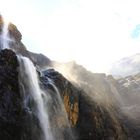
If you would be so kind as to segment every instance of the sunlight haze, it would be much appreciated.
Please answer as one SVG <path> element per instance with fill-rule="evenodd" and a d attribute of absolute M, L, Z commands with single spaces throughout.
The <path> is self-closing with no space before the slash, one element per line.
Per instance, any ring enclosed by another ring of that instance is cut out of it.
<path fill-rule="evenodd" d="M 104 72 L 108 73 L 112 63 L 124 57 L 135 54 L 140 52 L 140 10 L 139 6 L 140 2 L 139 0 L 77 0 L 15 0 L 11 1 L 9 0 L 5 0 L 1 2 L 0 9 L 3 16 L 10 21 L 15 24 L 22 34 L 23 38 L 22 42 L 24 43 L 28 50 L 38 53 L 42 53 L 51 59 L 61 62 L 66 62 L 74 60 L 78 63 L 84 66 L 89 70 L 96 72 Z"/>

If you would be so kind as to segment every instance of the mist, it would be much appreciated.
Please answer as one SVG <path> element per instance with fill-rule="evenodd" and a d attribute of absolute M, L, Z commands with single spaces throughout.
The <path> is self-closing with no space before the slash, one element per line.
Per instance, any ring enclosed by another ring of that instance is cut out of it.
<path fill-rule="evenodd" d="M 24 74 L 19 81 L 23 81 L 22 85 L 27 85 L 31 93 L 36 93 L 31 96 L 36 102 L 35 95 L 39 100 L 41 102 L 37 102 L 38 119 L 44 134 L 45 139 L 57 139 L 57 136 L 63 137 L 61 130 L 54 131 L 52 126 L 55 126 L 55 122 L 57 122 L 59 128 L 59 122 L 55 121 L 55 116 L 60 117 L 60 124 L 61 122 L 61 116 L 63 116 L 66 123 L 66 129 L 72 137 L 71 132 L 69 118 L 76 119 L 77 124 L 76 124 L 75 128 L 80 128 L 79 135 L 87 129 L 87 136 L 93 135 L 93 140 L 95 135 L 98 135 L 104 139 L 109 132 L 109 136 L 107 139 L 113 139 L 112 134 L 119 140 L 124 140 L 123 135 L 131 135 L 135 132 L 139 135 L 140 129 L 140 54 L 136 54 L 140 49 L 139 45 L 140 43 L 140 29 L 139 2 L 138 0 L 125 2 L 120 0 L 114 1 L 109 0 L 105 1 L 101 0 L 97 1 L 89 0 L 85 1 L 81 0 L 50 0 L 32 1 L 23 0 L 19 1 L 15 0 L 12 3 L 7 0 L 1 2 L 1 10 L 10 22 L 14 22 L 17 26 L 4 24 L 2 23 L 0 39 L 0 43 L 1 49 L 11 48 L 17 55 L 21 54 L 29 58 L 33 61 L 33 65 L 30 61 L 24 67 L 28 69 L 20 69 L 19 73 Z M 46 90 L 50 87 L 52 88 L 52 92 L 44 92 L 40 87 L 42 80 L 45 88 L 46 83 Z M 52 73 L 45 74 L 38 71 L 49 69 L 53 67 L 58 73 L 51 69 Z M 7 109 L 7 115 L 9 118 L 9 106 L 5 109 L 5 100 L 3 100 L 2 106 L 5 116 L 5 111 Z M 6 83 L 8 91 L 13 89 Z M 14 75 L 12 83 L 15 79 L 16 75 L 15 71 L 13 70 Z M 61 95 L 66 94 L 65 98 L 61 100 Z M 6 79 L 5 69 L 2 69 L 2 77 L 4 72 Z M 54 132 L 47 131 L 48 127 L 53 130 Z M 54 76 L 55 73 L 57 79 L 54 83 Z M 128 56 L 134 54 L 134 56 L 123 58 L 124 56 Z M 29 46 L 29 52 L 24 45 Z M 16 27 L 16 26 L 20 28 L 21 34 Z M 35 52 L 43 53 L 43 55 L 34 53 Z M 9 67 L 5 66 L 10 74 Z M 4 96 L 8 100 L 9 102 L 8 96 Z M 48 119 L 52 117 L 52 122 Z M 60 88 L 62 92 L 58 92 Z M 44 95 L 48 93 L 48 97 Z M 128 128 L 130 132 L 127 134 Z M 132 138 L 128 136 L 128 140 Z M 139 140 L 140 136 L 137 136 L 138 140 Z M 4 64 L 2 61 L 0 65 Z M 40 78 L 37 77 L 39 73 Z M 92 128 L 93 133 L 90 132 Z M 4 81 L 2 78 L 1 83 Z M 88 123 L 85 121 L 90 120 Z M 9 27 L 12 27 L 11 31 Z M 36 84 L 33 84 L 34 80 Z"/>
<path fill-rule="evenodd" d="M 111 113 L 112 107 L 118 110 L 118 112 L 122 115 L 118 115 L 122 120 L 125 116 L 130 124 L 131 123 L 132 127 L 134 127 L 134 123 L 140 123 L 139 116 L 140 118 L 140 93 L 139 95 L 140 89 L 140 85 L 139 87 L 140 81 L 140 74 L 134 75 L 129 76 L 127 77 L 116 79 L 111 75 L 107 75 L 103 73 L 91 73 L 93 72 L 87 70 L 81 65 L 76 64 L 76 62 L 72 61 L 72 62 L 60 64 L 61 63 L 56 63 L 54 64 L 54 68 L 61 73 L 70 81 L 75 85 L 79 87 L 84 90 L 87 95 L 88 96 L 94 101 L 98 104 L 107 108 L 110 113 Z"/>
<path fill-rule="evenodd" d="M 62 64 L 56 64 L 55 63 L 54 68 L 61 73 L 70 81 L 84 90 L 88 95 L 89 96 L 95 101 L 96 101 L 100 104 L 106 104 L 108 106 L 112 104 L 113 102 L 117 102 L 114 100 L 118 100 L 116 101 L 121 102 L 121 100 L 118 94 L 114 94 L 112 91 L 112 90 L 116 90 L 111 88 L 111 86 L 107 76 L 103 73 L 93 73 L 89 71 L 88 71 L 82 66 L 77 64 L 73 61 L 68 63 Z M 113 96 L 116 96 L 116 98 L 113 98 Z"/>

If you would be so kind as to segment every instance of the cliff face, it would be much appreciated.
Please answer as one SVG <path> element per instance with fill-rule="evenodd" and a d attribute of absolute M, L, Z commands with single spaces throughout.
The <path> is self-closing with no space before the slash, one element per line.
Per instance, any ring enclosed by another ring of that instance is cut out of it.
<path fill-rule="evenodd" d="M 100 106 L 96 103 L 92 101 L 88 96 L 87 98 L 85 94 L 82 90 L 78 89 L 74 86 L 59 73 L 51 69 L 44 72 L 44 76 L 41 78 L 42 84 L 46 84 L 45 78 L 46 76 L 53 80 L 55 84 L 58 88 L 60 92 L 62 98 L 72 127 L 75 134 L 76 139 L 82 140 L 103 139 L 125 140 L 126 136 L 122 126 L 119 122 L 118 118 L 114 114 L 114 112 L 109 113 L 105 108 Z M 9 140 L 7 139 L 16 140 L 24 139 L 29 140 L 33 140 L 32 135 L 41 134 L 38 132 L 37 120 L 30 123 L 31 118 L 34 118 L 35 116 L 30 114 L 27 109 L 23 107 L 23 96 L 20 92 L 19 88 L 20 86 L 18 82 L 18 65 L 17 58 L 14 52 L 8 50 L 4 50 L 0 52 L 0 74 L 1 72 L 0 80 L 0 84 L 1 88 L 0 93 L 0 137 L 4 140 Z M 48 90 L 54 90 L 50 87 L 47 87 Z M 37 130 L 32 131 L 33 128 Z M 37 135 L 36 138 L 36 140 L 38 139 Z M 113 113 L 113 117 L 111 114 Z M 67 135 L 66 138 L 67 140 Z"/>
<path fill-rule="evenodd" d="M 39 140 L 41 136 L 41 131 L 39 127 L 38 120 L 37 116 L 33 113 L 30 112 L 29 109 L 24 106 L 24 102 L 26 98 L 24 96 L 20 89 L 22 86 L 19 81 L 19 74 L 18 72 L 19 66 L 16 54 L 11 50 L 6 49 L 0 51 L 0 139 L 5 140 Z"/>
<path fill-rule="evenodd" d="M 22 37 L 20 33 L 14 25 L 10 24 L 9 27 L 9 33 L 12 39 L 13 37 L 15 41 L 9 42 L 11 50 L 1 50 L 0 53 L 0 139 L 5 140 L 37 140 L 41 137 L 41 133 L 37 118 L 35 114 L 26 108 L 25 108 L 23 104 L 24 100 L 24 95 L 20 91 L 21 85 L 19 84 L 18 77 L 19 75 L 18 70 L 19 66 L 15 52 L 31 59 L 36 66 L 42 67 L 46 66 L 51 66 L 51 60 L 44 56 L 35 54 L 28 51 L 21 41 Z M 81 140 L 127 140 L 128 138 L 125 128 L 119 118 L 117 109 L 113 105 L 109 105 L 108 107 L 102 105 L 95 101 L 81 89 L 76 87 L 59 73 L 52 69 L 50 69 L 42 72 L 44 73 L 42 74 L 38 71 L 40 79 L 40 84 L 43 90 L 49 91 L 53 100 L 55 99 L 54 90 L 49 82 L 48 78 L 52 80 L 58 89 L 66 110 L 71 127 L 74 134 L 74 139 Z M 72 139 L 67 130 L 68 128 L 64 127 L 65 123 L 61 117 L 54 110 L 55 116 L 51 117 L 50 120 L 52 126 L 56 127 L 55 125 L 61 129 L 63 129 L 64 140 L 72 140 Z M 100 81 L 105 78 L 101 78 L 94 76 L 94 78 L 90 80 L 95 82 L 97 78 L 98 83 L 95 85 L 95 92 L 97 89 L 97 87 L 100 87 Z M 87 75 L 84 73 L 82 73 L 81 82 Z M 57 102 L 53 101 L 52 100 L 51 104 L 57 106 Z M 105 93 L 108 91 L 110 91 L 107 83 L 107 89 Z M 3 24 L 2 20 L 0 20 L 1 28 Z M 104 92 L 106 85 L 101 91 Z M 50 107 L 50 110 L 53 110 L 53 107 Z M 91 73 L 90 72 L 89 77 L 91 77 Z M 89 93 L 93 91 L 90 89 Z M 90 84 L 92 85 L 92 81 Z"/>
<path fill-rule="evenodd" d="M 0 52 L 0 139 L 5 140 L 19 140 L 21 136 L 22 128 L 22 124 L 21 117 L 22 119 L 21 112 L 22 108 L 21 104 L 22 104 L 21 96 L 19 92 L 18 79 L 18 71 L 17 73 L 18 64 L 16 56 L 14 52 L 8 50 L 4 50 Z"/>
<path fill-rule="evenodd" d="M 61 71 L 61 67 L 66 70 L 66 74 L 64 73 L 65 76 L 69 78 L 68 75 L 72 76 L 72 79 L 69 80 L 76 82 L 86 93 L 89 97 L 97 103 L 99 107 L 107 109 L 110 115 L 108 116 L 112 116 L 114 115 L 118 117 L 116 118 L 120 118 L 119 122 L 121 122 L 121 125 L 124 125 L 126 131 L 129 136 L 128 137 L 135 140 L 139 140 L 140 136 L 140 119 L 139 121 L 140 113 L 139 103 L 140 99 L 140 73 L 122 78 L 116 79 L 111 76 L 112 75 L 107 76 L 104 74 L 97 73 L 93 73 L 87 70 L 81 66 L 73 62 L 69 63 L 63 64 L 56 64 L 59 65 L 57 69 Z M 116 117 L 111 117 L 114 118 Z"/>
<path fill-rule="evenodd" d="M 59 73 L 51 69 L 44 72 L 45 75 L 54 81 L 59 90 L 65 106 L 71 125 L 75 130 L 77 132 L 78 138 L 76 139 L 83 140 L 94 140 L 92 139 L 99 140 L 107 140 L 111 139 L 118 140 L 123 140 L 127 139 L 126 132 L 125 132 L 122 124 L 121 124 L 119 119 L 117 115 L 117 110 L 113 106 L 109 108 L 104 107 L 95 102 L 83 91 L 77 88 L 73 85 Z"/>

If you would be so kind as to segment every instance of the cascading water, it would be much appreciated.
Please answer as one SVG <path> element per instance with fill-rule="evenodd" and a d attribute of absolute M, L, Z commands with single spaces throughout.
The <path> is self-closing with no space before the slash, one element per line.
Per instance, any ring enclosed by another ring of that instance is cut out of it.
<path fill-rule="evenodd" d="M 9 48 L 9 42 L 10 40 L 9 33 L 8 29 L 9 23 L 4 21 L 2 28 L 2 32 L 0 37 L 2 45 L 1 43 L 1 49 L 4 49 Z"/>
<path fill-rule="evenodd" d="M 35 66 L 33 64 L 28 58 L 24 57 L 18 56 L 20 66 L 19 69 L 19 75 L 20 73 L 19 80 L 21 86 L 22 84 L 22 92 L 25 97 L 24 96 L 25 99 L 24 104 L 25 108 L 31 112 L 36 112 L 39 122 L 41 128 L 44 136 L 44 138 L 40 138 L 39 140 L 74 140 L 74 136 L 73 136 L 72 132 L 65 109 L 62 99 L 61 99 L 59 91 L 55 85 L 52 80 L 47 77 L 47 84 L 49 84 L 52 88 L 51 92 L 47 89 L 43 91 L 42 90 L 40 87 L 38 78 Z M 35 102 L 36 106 L 31 103 L 32 101 Z"/>
<path fill-rule="evenodd" d="M 29 104 L 28 100 L 31 98 L 33 99 L 36 105 L 37 112 L 37 116 L 39 120 L 40 126 L 43 132 L 44 137 L 43 140 L 54 140 L 51 131 L 51 126 L 50 128 L 49 118 L 47 110 L 47 105 L 46 107 L 44 101 L 47 102 L 48 98 L 47 99 L 47 94 L 46 94 L 41 90 L 39 85 L 38 78 L 37 74 L 36 69 L 33 64 L 28 58 L 24 57 L 18 57 L 19 61 L 20 67 L 19 67 L 20 81 L 24 87 L 24 95 L 28 97 L 30 97 L 28 98 L 25 97 L 25 102 L 24 102 L 26 107 L 31 111 L 34 109 L 31 105 L 31 107 L 27 104 Z"/>
<path fill-rule="evenodd" d="M 52 90 L 47 89 L 43 90 L 41 89 L 36 69 L 32 62 L 27 57 L 19 56 L 17 55 L 19 63 L 19 83 L 21 91 L 23 98 L 23 108 L 25 108 L 25 112 L 27 112 L 26 116 L 28 117 L 24 120 L 26 120 L 27 126 L 23 126 L 23 135 L 22 140 L 74 140 L 68 119 L 62 99 L 61 99 L 59 91 L 52 80 L 47 77 L 47 81 L 50 86 L 51 84 Z M 12 40 L 9 35 L 8 27 L 8 23 L 4 22 L 2 29 L 2 32 L 0 36 L 1 41 L 0 39 L 1 44 L 0 45 L 0 49 L 10 49 L 9 44 Z"/>
<path fill-rule="evenodd" d="M 72 131 L 68 118 L 63 102 L 58 89 L 52 80 L 48 76 L 47 78 L 47 74 L 44 76 L 46 76 L 48 83 L 52 88 L 53 89 L 53 93 L 49 93 L 51 98 L 50 103 L 51 107 L 50 105 L 51 110 L 50 108 L 50 112 L 54 117 L 55 115 L 57 119 L 58 117 L 58 121 L 55 121 L 55 125 L 57 125 L 58 129 L 56 130 L 52 129 L 54 136 L 55 134 L 55 139 L 60 140 L 74 140 L 75 138 Z"/>

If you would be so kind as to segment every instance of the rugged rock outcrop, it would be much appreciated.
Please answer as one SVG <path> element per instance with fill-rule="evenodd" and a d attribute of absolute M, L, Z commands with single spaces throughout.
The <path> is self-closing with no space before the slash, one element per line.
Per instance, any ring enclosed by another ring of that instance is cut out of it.
<path fill-rule="evenodd" d="M 9 50 L 2 50 L 0 53 L 0 139 L 5 140 L 18 140 L 21 138 L 22 126 L 22 114 L 21 116 L 22 108 L 21 104 L 22 104 L 21 96 L 19 91 L 18 80 L 18 70 L 17 72 L 18 65 L 17 58 L 14 52 L 13 52 Z"/>
<path fill-rule="evenodd" d="M 138 132 L 137 132 L 131 136 L 130 132 L 135 132 L 134 130 L 133 124 L 128 123 L 129 119 L 124 122 L 126 116 L 121 115 L 117 107 L 114 106 L 114 103 L 120 103 L 116 97 L 116 94 L 120 91 L 119 88 L 122 89 L 120 83 L 122 82 L 115 80 L 112 76 L 107 77 L 106 75 L 102 74 L 94 74 L 82 69 L 74 64 L 75 71 L 71 71 L 75 76 L 76 74 L 80 85 L 85 89 L 83 90 L 70 82 L 59 73 L 55 70 L 51 69 L 41 72 L 38 70 L 38 75 L 40 78 L 40 84 L 43 90 L 47 90 L 52 94 L 51 98 L 55 100 L 51 102 L 51 104 L 57 106 L 59 102 L 55 102 L 56 92 L 54 88 L 50 83 L 48 79 L 52 80 L 58 89 L 66 110 L 71 127 L 74 134 L 74 138 L 77 140 L 125 140 L 132 139 L 137 140 L 139 137 Z M 21 91 L 22 85 L 19 84 L 18 77 L 19 76 L 18 69 L 19 65 L 17 59 L 16 53 L 30 58 L 37 67 L 42 68 L 48 66 L 52 66 L 51 60 L 44 56 L 29 52 L 26 48 L 21 41 L 22 37 L 15 25 L 9 24 L 9 34 L 14 40 L 9 43 L 11 50 L 6 49 L 0 51 L 0 139 L 5 140 L 39 140 L 41 136 L 41 132 L 37 117 L 35 113 L 26 108 L 23 104 L 25 97 Z M 57 128 L 63 129 L 64 140 L 72 140 L 68 132 L 64 122 L 62 117 L 56 113 L 52 106 L 48 109 L 54 110 L 55 116 L 51 117 L 50 120 L 51 124 Z M 111 98 L 111 102 L 107 99 L 104 103 L 98 102 L 100 100 L 94 100 L 92 93 L 97 93 L 102 95 L 99 96 L 106 95 Z M 0 16 L 0 31 L 2 31 L 3 21 Z M 86 82 L 87 78 L 90 82 Z M 85 92 L 87 90 L 88 94 Z M 122 81 L 125 79 L 121 79 Z"/>
<path fill-rule="evenodd" d="M 51 69 L 44 72 L 45 75 L 54 81 L 59 90 L 65 106 L 68 116 L 69 119 L 73 128 L 74 128 L 78 135 L 77 139 L 82 140 L 94 140 L 92 139 L 99 140 L 107 140 L 111 139 L 118 140 L 123 140 L 127 139 L 126 133 L 124 129 L 122 124 L 121 124 L 117 115 L 117 110 L 115 110 L 115 107 L 106 108 L 93 101 L 84 91 L 79 89 L 74 86 L 59 73 Z"/>
<path fill-rule="evenodd" d="M 140 88 L 140 74 L 132 75 L 122 78 L 116 79 L 111 76 L 112 75 L 106 76 L 105 74 L 95 73 L 88 71 L 83 67 L 79 65 L 74 62 L 69 62 L 71 63 L 61 64 L 57 64 L 58 66 L 55 65 L 57 69 L 61 72 L 61 70 L 65 69 L 67 73 L 63 72 L 62 70 L 62 73 L 64 73 L 65 77 L 69 78 L 72 81 L 76 82 L 76 84 L 82 88 L 90 98 L 98 104 L 98 106 L 102 108 L 104 105 L 104 108 L 108 110 L 107 112 L 112 112 L 112 117 L 114 113 L 118 118 L 120 118 L 119 122 L 123 125 L 128 134 L 128 138 L 136 140 L 140 138 L 139 130 L 140 132 L 140 123 L 139 119 L 140 115 L 139 107 L 140 95 L 139 96 Z M 113 108 L 111 107 L 113 104 Z"/>
<path fill-rule="evenodd" d="M 55 84 L 58 88 L 60 92 L 62 98 L 68 115 L 68 117 L 74 130 L 76 135 L 76 139 L 82 140 L 103 139 L 126 140 L 126 135 L 121 124 L 120 124 L 119 120 L 113 112 L 110 113 L 108 110 L 94 102 L 88 97 L 87 98 L 85 94 L 82 90 L 78 89 L 74 86 L 59 73 L 53 70 L 48 70 L 44 72 L 44 77 L 40 77 L 42 82 L 46 83 L 45 78 L 46 76 L 53 80 Z M 38 127 L 36 118 L 33 114 L 31 115 L 27 109 L 23 107 L 23 96 L 20 92 L 19 88 L 20 86 L 18 82 L 18 65 L 17 58 L 14 52 L 10 50 L 2 50 L 0 53 L 0 74 L 1 72 L 0 80 L 0 84 L 1 88 L 0 92 L 0 135 L 3 140 L 9 140 L 7 139 L 16 140 L 24 139 L 29 140 L 33 140 L 32 135 L 37 133 L 36 140 L 37 140 L 39 136 Z M 50 90 L 54 90 L 50 87 L 46 88 Z M 34 117 L 34 121 L 30 122 Z M 34 128 L 34 131 L 31 130 Z M 67 135 L 66 138 L 67 140 Z"/>
<path fill-rule="evenodd" d="M 18 54 L 20 54 L 27 57 L 31 59 L 34 64 L 40 66 L 38 67 L 43 68 L 47 66 L 51 67 L 52 65 L 52 63 L 50 59 L 42 54 L 39 54 L 28 51 L 25 46 L 22 42 L 22 36 L 20 32 L 16 26 L 14 24 L 10 23 L 9 23 L 8 27 L 9 39 L 9 48 L 11 49 Z M 4 25 L 4 21 L 2 16 L 0 14 L 0 34 L 2 34 L 2 30 Z M 2 48 L 1 45 L 0 48 Z"/>
<path fill-rule="evenodd" d="M 24 102 L 26 98 L 25 98 L 23 93 L 21 92 L 20 88 L 22 88 L 22 85 L 20 85 L 18 69 L 19 67 L 18 60 L 16 54 L 11 50 L 6 49 L 0 51 L 0 139 L 5 140 L 39 140 L 41 136 L 41 130 L 40 130 L 37 117 L 34 112 L 31 113 L 29 109 L 24 106 Z"/>

